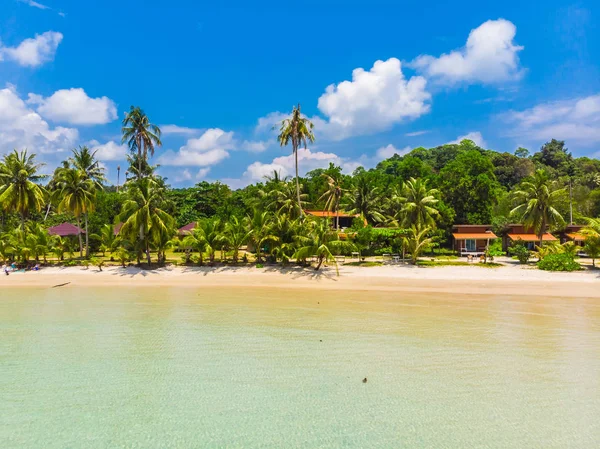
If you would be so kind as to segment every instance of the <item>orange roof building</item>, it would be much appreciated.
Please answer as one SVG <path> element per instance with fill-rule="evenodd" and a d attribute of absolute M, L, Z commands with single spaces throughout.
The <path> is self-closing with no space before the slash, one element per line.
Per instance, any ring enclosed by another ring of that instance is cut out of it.
<path fill-rule="evenodd" d="M 472 255 L 476 256 L 484 253 L 492 240 L 498 237 L 492 232 L 491 225 L 455 225 L 453 228 L 454 250 L 458 252 L 461 256 L 465 256 Z"/>
<path fill-rule="evenodd" d="M 528 249 L 533 250 L 540 241 L 540 238 L 533 229 L 528 228 L 521 224 L 510 225 L 510 229 L 507 235 L 506 247 L 508 247 L 510 243 L 521 241 Z M 552 242 L 559 240 L 551 234 L 547 232 L 542 235 L 542 242 Z"/>
<path fill-rule="evenodd" d="M 360 217 L 360 214 L 349 214 L 343 211 L 338 211 L 337 213 L 333 211 L 321 210 L 305 210 L 304 212 L 308 215 L 315 217 L 322 218 L 327 218 L 332 220 L 332 226 L 336 229 L 336 224 L 339 216 L 339 225 L 340 229 L 350 228 L 354 219 Z"/>

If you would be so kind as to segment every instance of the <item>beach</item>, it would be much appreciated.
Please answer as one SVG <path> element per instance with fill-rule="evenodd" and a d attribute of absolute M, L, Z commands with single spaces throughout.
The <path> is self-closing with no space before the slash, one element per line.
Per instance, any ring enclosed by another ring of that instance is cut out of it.
<path fill-rule="evenodd" d="M 583 297 L 600 298 L 600 290 L 597 285 L 600 273 L 594 270 L 567 273 L 545 272 L 532 267 L 513 264 L 495 268 L 486 268 L 474 264 L 470 266 L 418 267 L 402 264 L 370 267 L 340 265 L 338 277 L 334 266 L 325 267 L 318 272 L 310 268 L 273 266 L 265 265 L 263 269 L 252 266 L 198 267 L 183 267 L 169 266 L 152 270 L 144 270 L 134 267 L 105 267 L 101 273 L 96 267 L 46 267 L 37 272 L 17 272 L 0 278 L 0 287 L 20 287 L 89 286 L 118 287 L 122 286 L 207 287 L 269 287 L 273 288 L 369 291 L 392 291 L 470 294 L 482 296 L 503 294 L 525 296 Z"/>

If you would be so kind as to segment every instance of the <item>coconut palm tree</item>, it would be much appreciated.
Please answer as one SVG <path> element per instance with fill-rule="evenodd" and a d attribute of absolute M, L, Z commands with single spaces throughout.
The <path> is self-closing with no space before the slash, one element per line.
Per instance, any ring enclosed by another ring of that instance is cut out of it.
<path fill-rule="evenodd" d="M 420 229 L 413 225 L 409 230 L 408 236 L 404 238 L 404 243 L 407 251 L 411 256 L 411 262 L 414 266 L 417 262 L 418 258 L 427 247 L 432 243 L 432 239 L 428 237 L 428 233 L 432 230 L 428 226 Z"/>
<path fill-rule="evenodd" d="M 257 263 L 261 263 L 262 259 L 262 251 L 264 246 L 269 243 L 276 243 L 279 239 L 273 232 L 273 224 L 271 218 L 272 215 L 269 212 L 265 211 L 261 213 L 259 210 L 255 210 L 252 218 L 250 222 L 250 227 L 252 231 L 250 238 L 255 247 L 257 255 Z"/>
<path fill-rule="evenodd" d="M 85 220 L 86 248 L 86 258 L 89 258 L 89 242 L 88 213 L 94 210 L 96 190 L 94 182 L 90 179 L 80 170 L 71 168 L 63 170 L 59 173 L 59 177 L 56 184 L 57 190 L 57 197 L 59 198 L 58 209 L 59 212 L 67 211 L 73 213 L 77 221 L 78 227 L 81 228 L 81 217 L 83 216 Z M 80 248 L 80 257 L 83 257 L 83 245 L 81 233 L 79 232 L 78 236 Z"/>
<path fill-rule="evenodd" d="M 301 204 L 298 163 L 298 150 L 302 144 L 306 150 L 308 141 L 312 143 L 316 140 L 313 131 L 314 124 L 301 114 L 300 103 L 298 106 L 293 108 L 292 112 L 290 117 L 283 120 L 280 126 L 280 133 L 277 138 L 282 147 L 286 146 L 291 143 L 295 160 L 295 172 L 297 199 L 297 204 L 299 211 L 299 216 L 303 218 L 303 210 Z"/>
<path fill-rule="evenodd" d="M 237 264 L 239 257 L 239 249 L 248 242 L 253 232 L 246 220 L 239 220 L 236 216 L 232 216 L 230 220 L 225 225 L 222 238 L 227 247 L 233 250 L 233 262 Z"/>
<path fill-rule="evenodd" d="M 519 190 L 513 192 L 513 197 L 518 205 L 511 211 L 511 215 L 522 221 L 525 226 L 532 228 L 535 232 L 539 239 L 539 246 L 543 245 L 543 235 L 547 232 L 547 227 L 553 225 L 560 226 L 564 225 L 564 219 L 556 207 L 564 200 L 566 192 L 565 188 L 559 188 L 556 182 L 550 180 L 547 173 L 543 170 L 537 170 L 532 180 L 522 182 Z"/>
<path fill-rule="evenodd" d="M 37 164 L 35 161 L 35 154 L 28 154 L 27 150 L 20 152 L 15 151 L 5 156 L 0 164 L 0 207 L 9 212 L 15 212 L 19 214 L 21 218 L 21 229 L 25 231 L 25 220 L 28 214 L 32 211 L 39 212 L 43 207 L 45 203 L 46 192 L 37 182 L 41 181 L 45 176 L 38 173 L 43 164 Z"/>
<path fill-rule="evenodd" d="M 342 251 L 350 251 L 355 250 L 355 246 L 351 242 L 339 240 L 338 233 L 330 228 L 328 220 L 324 219 L 311 221 L 309 231 L 306 236 L 297 236 L 298 248 L 293 257 L 299 260 L 305 260 L 311 257 L 317 257 L 317 264 L 315 271 L 319 270 L 323 262 L 328 261 L 334 262 L 336 269 L 336 273 L 339 275 L 338 265 L 333 253 L 338 253 Z"/>
<path fill-rule="evenodd" d="M 101 166 L 99 161 L 96 158 L 97 151 L 91 152 L 87 146 L 81 146 L 77 149 L 72 149 L 73 155 L 69 161 L 74 168 L 79 170 L 84 173 L 87 178 L 92 180 L 98 189 L 102 189 L 103 185 L 106 181 L 105 174 L 105 169 Z"/>
<path fill-rule="evenodd" d="M 359 214 L 366 219 L 369 224 L 379 223 L 385 220 L 379 209 L 383 201 L 379 187 L 375 186 L 365 175 L 355 178 L 355 184 L 352 190 L 346 194 L 349 209 L 347 213 L 355 215 Z"/>
<path fill-rule="evenodd" d="M 130 185 L 128 189 L 128 199 L 123 203 L 122 212 L 119 216 L 119 220 L 123 223 L 120 234 L 132 241 L 137 243 L 138 253 L 138 264 L 140 261 L 140 251 L 143 250 L 146 254 L 148 264 L 151 264 L 150 248 L 150 244 L 153 233 L 168 233 L 168 230 L 174 228 L 175 221 L 172 216 L 162 209 L 160 207 L 164 197 L 164 188 L 157 183 L 153 178 L 142 178 L 142 179 Z"/>
<path fill-rule="evenodd" d="M 105 255 L 107 251 L 110 253 L 114 252 L 117 249 L 120 238 L 115 234 L 115 226 L 111 224 L 105 224 L 101 227 L 99 235 L 94 235 L 94 237 L 100 240 L 100 251 Z"/>
<path fill-rule="evenodd" d="M 149 152 L 152 157 L 155 151 L 155 147 L 162 147 L 161 136 L 161 131 L 159 127 L 151 123 L 148 117 L 140 107 L 131 106 L 122 123 L 122 143 L 127 143 L 131 152 L 138 155 L 138 171 L 137 175 L 140 180 L 143 175 L 143 168 L 142 161 L 147 161 Z"/>
<path fill-rule="evenodd" d="M 440 201 L 435 197 L 439 193 L 437 189 L 428 189 L 426 180 L 411 178 L 404 184 L 402 191 L 402 196 L 395 199 L 401 202 L 402 206 L 399 213 L 400 225 L 405 228 L 409 228 L 413 226 L 418 230 L 428 227 L 435 229 L 436 225 L 435 219 L 440 215 L 435 205 Z"/>
<path fill-rule="evenodd" d="M 336 224 L 335 228 L 339 231 L 339 207 L 342 196 L 344 191 L 339 180 L 327 174 L 323 174 L 323 176 L 326 180 L 327 184 L 327 189 L 321 196 L 318 201 L 325 201 L 325 209 L 331 212 L 332 210 L 336 215 Z"/>

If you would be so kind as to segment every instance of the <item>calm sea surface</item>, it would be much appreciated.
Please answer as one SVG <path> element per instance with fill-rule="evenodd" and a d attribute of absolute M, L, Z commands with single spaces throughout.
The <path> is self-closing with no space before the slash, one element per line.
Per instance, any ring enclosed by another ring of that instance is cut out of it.
<path fill-rule="evenodd" d="M 600 448 L 600 304 L 597 300 L 502 297 L 451 297 L 385 292 L 318 292 L 314 290 L 130 288 L 73 288 L 8 290 L 0 286 L 0 448 L 532 448 Z"/>

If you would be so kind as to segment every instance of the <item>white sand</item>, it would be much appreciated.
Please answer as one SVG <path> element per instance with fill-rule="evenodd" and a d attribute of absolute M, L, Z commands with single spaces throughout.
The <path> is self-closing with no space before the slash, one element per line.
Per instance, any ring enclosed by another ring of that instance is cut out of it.
<path fill-rule="evenodd" d="M 600 271 L 591 270 L 571 273 L 556 273 L 546 272 L 529 267 L 512 264 L 497 268 L 487 268 L 475 266 L 419 267 L 400 264 L 380 267 L 360 267 L 342 266 L 338 277 L 333 267 L 327 267 L 318 272 L 310 268 L 282 268 L 278 266 L 266 266 L 262 269 L 248 266 L 211 268 L 207 267 L 168 267 L 147 271 L 136 268 L 106 267 L 102 273 L 96 267 L 85 269 L 80 267 L 60 268 L 44 268 L 38 272 L 13 273 L 8 276 L 0 274 L 0 289 L 7 287 L 48 287 L 68 283 L 65 287 L 74 286 L 115 286 L 216 287 L 238 287 L 307 288 L 371 291 L 375 290 L 396 291 L 417 291 L 459 294 L 496 295 L 521 295 L 575 297 L 600 297 Z"/>

